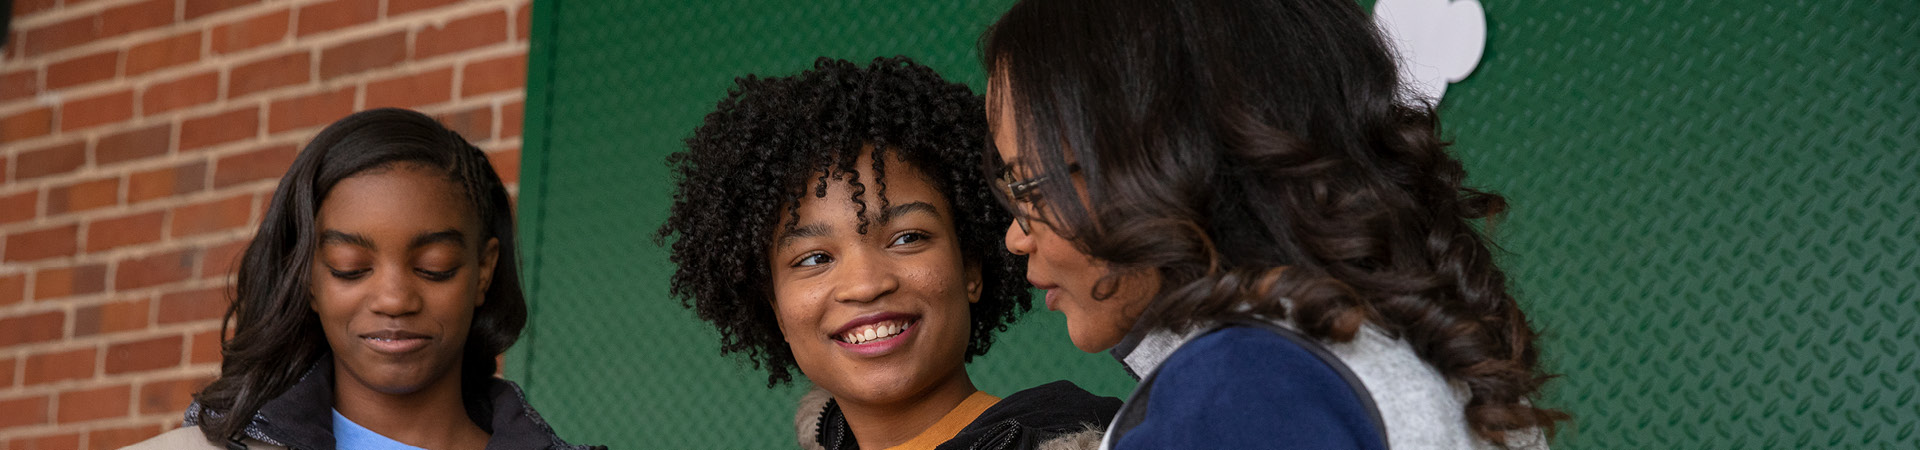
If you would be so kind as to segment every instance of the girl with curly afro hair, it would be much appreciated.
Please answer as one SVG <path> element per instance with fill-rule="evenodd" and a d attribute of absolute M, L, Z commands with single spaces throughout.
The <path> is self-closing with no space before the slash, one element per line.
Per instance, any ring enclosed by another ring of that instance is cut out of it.
<path fill-rule="evenodd" d="M 974 388 L 964 364 L 992 347 L 993 337 L 1032 305 L 1023 277 L 1025 260 L 1005 251 L 998 239 L 1011 220 L 976 162 L 987 135 L 982 99 L 963 85 L 945 81 L 932 70 L 903 57 L 878 58 L 864 68 L 847 61 L 820 58 L 811 70 L 789 77 L 744 76 L 687 141 L 688 149 L 669 158 L 678 176 L 674 207 L 658 238 L 672 241 L 671 293 L 720 331 L 723 354 L 741 354 L 768 373 L 770 386 L 790 382 L 795 368 L 817 387 L 801 403 L 795 422 L 799 441 L 805 448 L 1028 448 L 1045 441 L 1091 444 L 1099 433 L 1091 431 L 1117 411 L 1119 400 L 1094 396 L 1064 380 L 999 398 Z"/>

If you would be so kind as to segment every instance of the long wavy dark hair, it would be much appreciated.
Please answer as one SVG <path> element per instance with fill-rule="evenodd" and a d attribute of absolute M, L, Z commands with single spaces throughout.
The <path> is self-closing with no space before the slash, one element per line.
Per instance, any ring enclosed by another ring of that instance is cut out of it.
<path fill-rule="evenodd" d="M 767 257 L 781 219 L 796 219 L 801 195 L 825 198 L 828 180 L 845 173 L 854 191 L 848 200 L 860 206 L 861 233 L 865 234 L 866 207 L 885 208 L 887 185 L 875 184 L 882 205 L 866 205 L 861 199 L 867 188 L 858 179 L 864 169 L 883 181 L 889 154 L 923 173 L 950 204 L 959 247 L 966 265 L 981 267 L 982 297 L 970 306 L 970 338 L 965 355 L 968 360 L 989 350 L 995 335 L 1032 306 L 1024 275 L 1026 259 L 1007 252 L 999 239 L 1013 218 L 996 200 L 993 186 L 980 173 L 976 152 L 984 148 L 987 135 L 983 101 L 965 85 L 944 81 L 936 72 L 905 57 L 875 58 L 865 68 L 845 60 L 819 58 L 810 70 L 787 77 L 743 76 L 686 141 L 688 149 L 668 158 L 678 177 L 671 214 L 656 234 L 661 244 L 671 237 L 672 294 L 720 331 L 722 354 L 744 353 L 754 366 L 768 370 L 769 387 L 790 381 L 796 361 L 780 330 L 772 303 L 771 268 Z M 872 148 L 871 167 L 856 167 L 863 148 Z"/>
<path fill-rule="evenodd" d="M 1475 221 L 1499 215 L 1508 205 L 1501 196 L 1464 186 L 1465 170 L 1446 150 L 1432 106 L 1404 100 L 1393 54 L 1368 16 L 1351 0 L 1025 0 L 1015 5 L 982 37 L 983 62 L 996 87 L 990 109 L 1011 107 L 1026 174 L 1064 178 L 1078 166 L 1089 202 L 1047 200 L 1041 217 L 1084 252 L 1109 264 L 1114 271 L 1096 284 L 1096 298 L 1110 297 L 1119 278 L 1153 271 L 1162 282 L 1135 329 L 1188 330 L 1203 324 L 1254 315 L 1289 319 L 1308 335 L 1336 342 L 1350 340 L 1367 323 L 1408 342 L 1423 360 L 1472 391 L 1465 413 L 1471 430 L 1482 439 L 1504 446 L 1508 432 L 1539 427 L 1550 435 L 1565 413 L 1535 406 L 1539 390 L 1550 377 L 1538 365 L 1535 335 Z M 1078 199 L 1074 183 L 1046 183 L 1039 187 L 1042 199 Z M 989 171 L 998 170 L 998 156 L 988 151 Z"/>
<path fill-rule="evenodd" d="M 352 114 L 326 127 L 303 149 L 280 182 L 258 230 L 243 254 L 237 276 L 236 297 L 224 315 L 221 376 L 194 397 L 201 407 L 200 426 L 207 439 L 219 442 L 239 437 L 263 405 L 292 387 L 317 361 L 332 355 L 317 315 L 311 308 L 310 269 L 318 241 L 315 219 L 324 198 L 338 182 L 368 170 L 404 163 L 422 164 L 445 172 L 449 180 L 461 188 L 485 228 L 482 238 L 498 238 L 500 251 L 484 303 L 475 310 L 463 357 L 462 382 L 467 410 L 477 424 L 491 423 L 484 387 L 496 370 L 495 359 L 518 339 L 528 316 L 517 272 L 514 223 L 509 198 L 502 182 L 480 150 L 433 119 L 417 112 L 399 109 L 377 109 Z"/>

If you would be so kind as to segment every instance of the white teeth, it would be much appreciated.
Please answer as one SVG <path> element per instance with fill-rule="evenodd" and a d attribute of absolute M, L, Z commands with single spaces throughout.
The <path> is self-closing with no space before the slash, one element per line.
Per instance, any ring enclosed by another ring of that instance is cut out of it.
<path fill-rule="evenodd" d="M 907 324 L 898 322 L 886 322 L 888 323 L 873 324 L 865 326 L 841 336 L 840 340 L 853 344 L 861 344 L 898 335 L 904 330 Z"/>

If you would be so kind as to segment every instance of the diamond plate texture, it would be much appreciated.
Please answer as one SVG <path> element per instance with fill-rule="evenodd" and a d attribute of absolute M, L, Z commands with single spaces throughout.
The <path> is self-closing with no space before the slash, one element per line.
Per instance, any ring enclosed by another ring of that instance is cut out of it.
<path fill-rule="evenodd" d="M 1494 228 L 1519 295 L 1544 337 L 1546 363 L 1559 374 L 1544 402 L 1576 414 L 1556 448 L 1920 448 L 1920 219 L 1920 1 L 1678 1 L 1633 0 L 1610 2 L 1486 2 L 1489 44 L 1475 74 L 1448 89 L 1444 129 L 1478 184 L 1509 196 L 1514 211 Z M 509 356 L 509 376 L 525 383 L 535 404 L 569 440 L 643 448 L 782 448 L 791 445 L 791 402 L 798 388 L 765 389 L 764 375 L 718 355 L 715 333 L 665 294 L 670 265 L 649 237 L 668 211 L 672 183 L 663 162 L 741 73 L 793 74 L 821 55 L 863 60 L 882 55 L 909 54 L 954 79 L 982 86 L 973 43 L 1009 0 L 948 2 L 822 1 L 600 2 L 544 0 L 536 5 L 521 201 L 533 314 L 529 335 Z M 1024 317 L 972 371 L 983 389 L 1002 395 L 1052 379 L 1069 378 L 1098 393 L 1122 397 L 1132 385 L 1109 358 L 1072 349 L 1058 314 L 1041 311 Z"/>
<path fill-rule="evenodd" d="M 1496 227 L 1524 305 L 1547 334 L 1545 358 L 1561 374 L 1548 400 L 1577 415 L 1562 448 L 1920 448 L 1920 366 L 1920 137 L 1916 2 L 1708 1 L 1643 1 L 1610 2 L 1488 2 L 1490 45 L 1477 73 L 1449 91 L 1443 118 L 1478 184 L 1502 191 L 1513 201 L 1513 214 Z"/>

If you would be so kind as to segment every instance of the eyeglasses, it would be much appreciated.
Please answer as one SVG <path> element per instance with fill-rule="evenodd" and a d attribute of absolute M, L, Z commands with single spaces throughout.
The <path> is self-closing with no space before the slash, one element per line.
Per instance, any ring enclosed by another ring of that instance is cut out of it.
<path fill-rule="evenodd" d="M 1038 187 L 1043 183 L 1050 180 L 1050 176 L 1042 175 L 1022 180 L 1014 178 L 1011 165 L 1002 168 L 998 177 L 1004 196 L 1015 203 L 1025 203 L 1029 206 L 1028 210 L 1036 210 L 1036 201 L 1039 196 Z M 1031 228 L 1029 214 L 1015 208 L 1014 214 L 1016 223 L 1024 233 L 1031 234 Z M 1068 173 L 1078 172 L 1080 166 L 1076 164 L 1069 164 Z"/>

